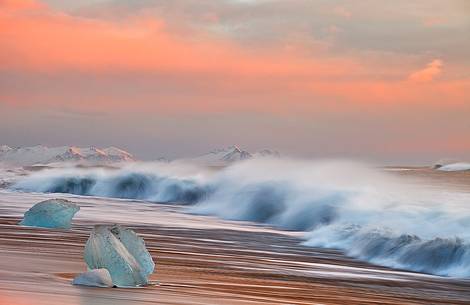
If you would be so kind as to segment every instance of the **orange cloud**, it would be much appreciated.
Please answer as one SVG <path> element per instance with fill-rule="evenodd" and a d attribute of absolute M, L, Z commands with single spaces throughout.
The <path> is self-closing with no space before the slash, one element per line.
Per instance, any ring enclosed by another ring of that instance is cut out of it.
<path fill-rule="evenodd" d="M 433 81 L 437 76 L 441 74 L 443 63 L 440 59 L 435 59 L 427 65 L 427 67 L 421 70 L 411 73 L 408 78 L 409 81 L 421 83 Z"/>
<path fill-rule="evenodd" d="M 359 105 L 381 110 L 382 106 L 397 105 L 421 105 L 425 106 L 436 105 L 442 105 L 442 107 L 459 107 L 470 105 L 470 78 L 442 81 L 432 81 L 440 72 L 441 61 L 436 60 L 425 69 L 414 73 L 405 80 L 399 79 L 385 80 L 365 78 L 367 79 L 354 78 L 345 80 L 319 80 L 306 83 L 297 83 L 294 90 L 299 91 L 307 91 L 316 96 L 316 101 L 325 100 L 342 109 L 353 108 Z"/>
<path fill-rule="evenodd" d="M 163 21 L 150 18 L 135 18 L 116 22 L 74 17 L 41 7 L 31 13 L 30 6 L 23 10 L 13 9 L 8 5 L 0 14 L 0 34 L 2 38 L 0 52 L 0 61 L 4 69 L 18 69 L 48 72 L 73 70 L 91 72 L 127 72 L 172 73 L 227 75 L 255 78 L 260 77 L 301 77 L 338 76 L 357 69 L 357 65 L 353 62 L 340 59 L 318 59 L 306 58 L 300 54 L 294 56 L 278 50 L 270 51 L 245 50 L 227 41 L 205 37 L 196 33 L 172 34 L 167 30 Z"/>
<path fill-rule="evenodd" d="M 30 9 L 37 9 L 43 7 L 44 7 L 44 5 L 34 0 L 0 0 L 0 8 L 5 9 L 15 9 L 19 10 Z"/>
<path fill-rule="evenodd" d="M 79 98 L 73 97 L 73 86 L 67 97 L 46 89 L 38 89 L 34 94 L 22 89 L 15 93 L 12 89 L 2 94 L 31 103 L 59 103 L 65 100 L 75 102 L 77 107 L 106 110 L 109 104 L 113 103 L 113 109 L 128 110 L 157 109 L 172 112 L 184 111 L 188 112 L 263 111 L 282 113 L 307 110 L 311 111 L 328 107 L 343 111 L 358 105 L 376 108 L 381 104 L 451 103 L 455 105 L 469 103 L 470 80 L 437 81 L 437 77 L 441 72 L 443 64 L 439 59 L 434 60 L 425 68 L 406 77 L 408 68 L 404 67 L 402 71 L 385 63 L 371 64 L 350 55 L 340 57 L 331 55 L 321 50 L 306 50 L 301 46 L 287 50 L 281 47 L 263 48 L 249 48 L 221 38 L 198 32 L 172 32 L 162 20 L 140 16 L 119 21 L 104 20 L 72 16 L 59 12 L 33 1 L 8 0 L 1 2 L 0 19 L 0 70 L 32 75 L 39 79 L 44 75 L 69 75 L 74 74 L 96 76 L 100 80 L 122 75 L 134 79 L 133 84 L 137 84 L 139 79 L 151 79 L 157 75 L 163 75 L 176 80 L 175 91 L 162 93 L 158 89 L 135 92 L 124 97 L 112 93 L 112 86 L 89 95 L 80 88 Z M 189 82 L 191 89 L 185 96 L 182 92 Z"/>

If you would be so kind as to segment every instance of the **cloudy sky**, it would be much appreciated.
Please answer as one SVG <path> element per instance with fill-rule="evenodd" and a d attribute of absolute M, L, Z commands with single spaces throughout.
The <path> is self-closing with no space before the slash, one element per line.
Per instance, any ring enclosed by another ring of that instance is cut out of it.
<path fill-rule="evenodd" d="M 213 148 L 235 144 L 250 150 L 273 148 L 294 156 L 359 158 L 386 163 L 426 163 L 442 157 L 470 158 L 470 2 L 465 0 L 315 0 L 42 0 L 0 0 L 0 143 L 12 146 L 41 144 L 52 145 L 73 145 L 119 146 L 132 152 L 142 159 L 186 156 L 203 153 Z"/>

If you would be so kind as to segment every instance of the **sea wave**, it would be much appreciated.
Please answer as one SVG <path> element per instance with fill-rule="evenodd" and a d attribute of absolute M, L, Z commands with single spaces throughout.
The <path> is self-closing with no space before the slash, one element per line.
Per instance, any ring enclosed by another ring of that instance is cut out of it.
<path fill-rule="evenodd" d="M 280 228 L 305 232 L 305 245 L 342 249 L 349 255 L 380 265 L 447 276 L 470 277 L 470 197 L 468 193 L 431 188 L 409 181 L 405 183 L 391 175 L 361 164 L 344 161 L 323 161 L 275 160 L 267 159 L 244 161 L 217 171 L 188 164 L 144 164 L 128 166 L 118 169 L 55 169 L 40 171 L 20 180 L 12 186 L 16 190 L 40 192 L 57 192 L 110 197 L 139 199 L 157 202 L 180 202 L 189 204 L 188 211 L 192 213 L 217 216 L 225 219 L 250 221 L 272 225 Z"/>
<path fill-rule="evenodd" d="M 142 165 L 132 166 L 116 169 L 90 168 L 60 168 L 50 169 L 38 172 L 16 182 L 11 188 L 15 190 L 30 192 L 57 193 L 68 193 L 78 195 L 143 200 L 166 203 L 172 202 L 188 204 L 197 202 L 206 195 L 208 191 L 201 180 L 200 173 L 195 173 L 191 171 L 182 172 L 180 167 L 176 168 L 164 165 L 156 165 L 146 166 Z"/>

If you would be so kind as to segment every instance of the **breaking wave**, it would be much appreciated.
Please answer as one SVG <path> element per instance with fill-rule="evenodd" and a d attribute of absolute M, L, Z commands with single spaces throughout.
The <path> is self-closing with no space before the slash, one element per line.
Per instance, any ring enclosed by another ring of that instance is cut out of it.
<path fill-rule="evenodd" d="M 139 164 L 116 169 L 56 169 L 40 171 L 19 181 L 12 187 L 17 190 L 39 192 L 56 192 L 109 197 L 138 199 L 159 202 L 177 202 L 189 204 L 188 210 L 192 213 L 217 216 L 225 219 L 250 221 L 267 224 L 289 230 L 305 231 L 305 244 L 311 246 L 343 249 L 348 255 L 380 265 L 434 274 L 470 278 L 470 194 L 427 187 L 419 183 L 398 181 L 392 176 L 364 165 L 343 161 L 320 162 L 289 160 L 266 160 L 244 161 L 217 171 L 189 164 Z"/>
<path fill-rule="evenodd" d="M 56 193 L 67 193 L 86 196 L 95 196 L 115 198 L 145 200 L 155 202 L 167 203 L 171 202 L 188 204 L 196 202 L 205 196 L 208 191 L 199 177 L 200 173 L 193 173 L 193 169 L 182 170 L 166 165 L 143 166 L 138 165 L 119 169 L 84 169 L 74 168 L 45 170 L 32 175 L 15 183 L 12 188 L 16 190 L 31 192 Z"/>

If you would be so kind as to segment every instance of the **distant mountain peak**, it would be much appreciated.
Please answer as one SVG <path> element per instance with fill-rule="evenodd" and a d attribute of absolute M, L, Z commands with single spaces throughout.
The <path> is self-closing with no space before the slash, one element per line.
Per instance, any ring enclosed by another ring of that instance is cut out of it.
<path fill-rule="evenodd" d="M 238 146 L 234 145 L 233 145 L 228 148 L 230 148 L 237 152 L 242 152 L 242 151 Z"/>
<path fill-rule="evenodd" d="M 208 153 L 191 159 L 193 161 L 208 164 L 225 164 L 254 158 L 269 157 L 280 157 L 279 152 L 273 150 L 265 149 L 261 151 L 255 153 L 251 153 L 247 151 L 242 149 L 236 145 L 233 145 L 223 148 L 214 149 Z"/>
<path fill-rule="evenodd" d="M 113 147 L 102 149 L 93 146 L 87 147 L 66 146 L 56 147 L 49 147 L 42 145 L 38 145 L 27 147 L 10 148 L 9 146 L 3 145 L 0 148 L 0 162 L 11 163 L 21 165 L 48 164 L 59 162 L 75 162 L 98 163 L 124 162 L 129 161 L 134 161 L 133 155 L 121 149 Z"/>

